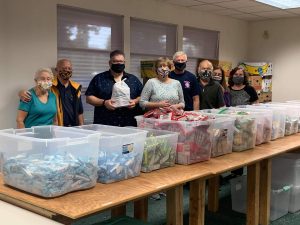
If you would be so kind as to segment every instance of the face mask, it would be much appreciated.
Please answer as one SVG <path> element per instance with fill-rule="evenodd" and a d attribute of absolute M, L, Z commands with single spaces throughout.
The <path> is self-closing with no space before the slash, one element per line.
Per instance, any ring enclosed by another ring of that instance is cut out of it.
<path fill-rule="evenodd" d="M 123 72 L 125 68 L 125 64 L 121 64 L 117 63 L 115 64 L 111 64 L 111 70 L 116 73 L 122 73 Z"/>
<path fill-rule="evenodd" d="M 239 85 L 243 84 L 244 82 L 244 76 L 233 76 L 232 80 L 234 84 Z"/>
<path fill-rule="evenodd" d="M 169 75 L 170 71 L 171 70 L 166 69 L 168 70 L 165 70 L 160 67 L 160 68 L 157 69 L 157 73 L 163 78 L 165 78 Z"/>
<path fill-rule="evenodd" d="M 52 82 L 50 81 L 39 81 L 38 84 L 38 86 L 42 88 L 44 90 L 49 90 L 51 88 L 52 84 Z"/>
<path fill-rule="evenodd" d="M 186 62 L 181 63 L 179 62 L 174 62 L 174 65 L 177 70 L 182 71 L 186 68 Z"/>
<path fill-rule="evenodd" d="M 222 77 L 218 76 L 212 76 L 212 78 L 215 82 L 216 81 L 220 83 L 222 79 Z"/>
<path fill-rule="evenodd" d="M 62 70 L 64 71 L 59 71 L 59 76 L 64 80 L 69 80 L 72 76 L 72 71 L 66 71 Z"/>
<path fill-rule="evenodd" d="M 212 71 L 210 70 L 200 70 L 199 72 L 199 76 L 201 80 L 205 81 L 209 81 L 211 79 L 212 75 Z"/>

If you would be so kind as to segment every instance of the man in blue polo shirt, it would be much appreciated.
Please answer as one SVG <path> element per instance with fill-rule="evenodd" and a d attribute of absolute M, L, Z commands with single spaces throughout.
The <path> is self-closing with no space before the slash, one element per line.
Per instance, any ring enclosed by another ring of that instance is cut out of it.
<path fill-rule="evenodd" d="M 96 75 L 91 81 L 85 94 L 87 103 L 95 106 L 94 113 L 94 124 L 102 124 L 116 126 L 136 126 L 136 121 L 134 117 L 141 113 L 139 106 L 139 101 L 143 86 L 137 77 L 124 71 L 125 67 L 125 56 L 123 52 L 119 50 L 116 50 L 110 53 L 110 60 L 109 62 L 110 70 L 104 72 Z M 130 100 L 127 107 L 115 108 L 111 99 L 113 87 L 116 82 L 122 81 L 123 79 L 130 89 Z"/>
<path fill-rule="evenodd" d="M 173 59 L 175 70 L 170 73 L 169 77 L 173 79 L 178 80 L 181 84 L 183 90 L 185 105 L 185 109 L 186 111 L 199 110 L 199 97 L 200 87 L 195 75 L 190 72 L 186 70 L 185 71 L 187 60 L 187 55 L 183 51 L 179 51 L 174 54 Z"/>

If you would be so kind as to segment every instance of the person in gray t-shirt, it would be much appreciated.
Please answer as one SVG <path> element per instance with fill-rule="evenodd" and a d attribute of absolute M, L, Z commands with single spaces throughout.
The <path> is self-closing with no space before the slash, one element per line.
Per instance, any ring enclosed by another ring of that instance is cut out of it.
<path fill-rule="evenodd" d="M 182 87 L 179 81 L 169 78 L 170 72 L 174 64 L 169 59 L 164 57 L 160 57 L 155 64 L 155 70 L 158 77 L 148 80 L 143 89 L 141 96 L 140 102 L 140 106 L 144 109 L 149 110 L 157 108 L 171 107 L 177 109 L 184 109 L 185 105 Z"/>
<path fill-rule="evenodd" d="M 249 84 L 248 79 L 248 75 L 244 70 L 243 68 L 235 67 L 230 73 L 229 79 L 228 82 L 230 90 L 231 104 L 231 106 L 246 105 L 258 103 L 258 96 L 256 90 L 250 85 Z"/>

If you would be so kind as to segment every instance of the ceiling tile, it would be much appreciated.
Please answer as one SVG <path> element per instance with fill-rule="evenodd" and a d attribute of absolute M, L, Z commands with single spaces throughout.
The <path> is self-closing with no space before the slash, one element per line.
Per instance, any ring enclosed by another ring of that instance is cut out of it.
<path fill-rule="evenodd" d="M 237 1 L 224 2 L 216 3 L 216 5 L 228 8 L 239 8 L 246 7 L 257 6 L 257 3 L 252 0 L 253 1 L 249 0 L 235 0 Z"/>
<path fill-rule="evenodd" d="M 289 13 L 285 11 L 281 10 L 275 10 L 277 11 L 263 12 L 257 12 L 252 14 L 256 15 L 261 16 L 269 18 L 274 18 L 287 17 L 298 16 L 295 14 Z"/>
<path fill-rule="evenodd" d="M 246 7 L 238 8 L 239 11 L 249 13 L 257 12 L 261 12 L 272 11 L 277 10 L 277 8 L 269 6 L 264 5 L 260 5 L 258 6 Z"/>
<path fill-rule="evenodd" d="M 208 4 L 204 4 L 206 5 L 193 6 L 189 8 L 193 9 L 197 9 L 203 11 L 215 11 L 225 9 L 222 7 Z"/>
<path fill-rule="evenodd" d="M 300 8 L 296 8 L 298 9 L 289 9 L 284 11 L 286 11 L 291 13 L 300 14 Z"/>
<path fill-rule="evenodd" d="M 267 18 L 255 15 L 247 14 L 234 14 L 236 15 L 232 15 L 231 17 L 244 20 L 250 21 L 263 20 L 267 19 Z"/>
<path fill-rule="evenodd" d="M 229 16 L 235 14 L 240 14 L 242 13 L 234 9 L 225 9 L 223 10 L 217 10 L 213 13 L 215 13 L 219 15 L 227 15 Z"/>
<path fill-rule="evenodd" d="M 198 5 L 205 4 L 195 0 L 167 0 L 164 2 L 168 3 L 182 6 L 187 6 L 185 7 L 196 5 Z"/>

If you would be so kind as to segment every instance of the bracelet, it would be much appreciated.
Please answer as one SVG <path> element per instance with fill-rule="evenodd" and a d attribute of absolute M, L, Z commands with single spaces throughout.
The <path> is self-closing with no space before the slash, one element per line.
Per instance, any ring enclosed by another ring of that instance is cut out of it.
<path fill-rule="evenodd" d="M 104 106 L 105 106 L 105 102 L 106 100 L 104 98 L 103 105 Z"/>

